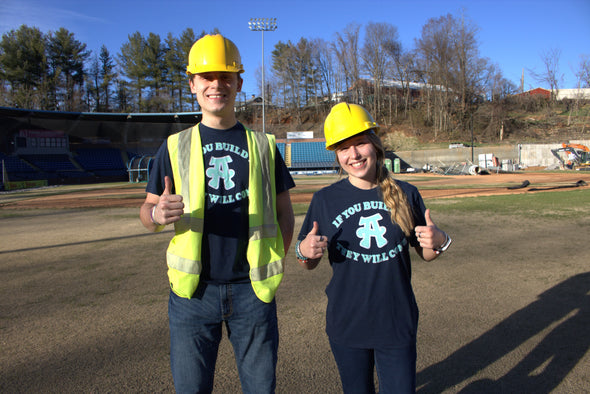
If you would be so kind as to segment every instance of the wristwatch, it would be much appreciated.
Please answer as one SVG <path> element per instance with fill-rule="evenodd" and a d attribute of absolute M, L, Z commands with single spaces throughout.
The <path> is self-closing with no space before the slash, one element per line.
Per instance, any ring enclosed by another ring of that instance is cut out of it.
<path fill-rule="evenodd" d="M 450 236 L 447 236 L 449 235 L 445 233 L 445 240 L 443 244 L 438 248 L 434 249 L 434 250 L 437 255 L 442 253 L 448 249 L 452 242 L 452 240 Z"/>

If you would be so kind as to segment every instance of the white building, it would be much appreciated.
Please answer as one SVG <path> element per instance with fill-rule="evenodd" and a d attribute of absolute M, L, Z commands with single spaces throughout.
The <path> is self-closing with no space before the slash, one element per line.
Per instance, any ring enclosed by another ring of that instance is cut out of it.
<path fill-rule="evenodd" d="M 556 100 L 571 99 L 590 99 L 590 88 L 581 88 L 577 89 L 560 89 L 557 91 Z"/>

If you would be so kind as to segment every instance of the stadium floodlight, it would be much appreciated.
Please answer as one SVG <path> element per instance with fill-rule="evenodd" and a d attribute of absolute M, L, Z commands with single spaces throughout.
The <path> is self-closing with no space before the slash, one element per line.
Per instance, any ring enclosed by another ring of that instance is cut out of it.
<path fill-rule="evenodd" d="M 277 18 L 251 18 L 249 22 L 248 21 L 248 26 L 251 31 L 260 31 L 262 35 L 262 87 L 261 91 L 262 99 L 262 116 L 263 132 L 265 132 L 265 88 L 264 65 L 264 31 L 273 31 L 277 29 Z"/>

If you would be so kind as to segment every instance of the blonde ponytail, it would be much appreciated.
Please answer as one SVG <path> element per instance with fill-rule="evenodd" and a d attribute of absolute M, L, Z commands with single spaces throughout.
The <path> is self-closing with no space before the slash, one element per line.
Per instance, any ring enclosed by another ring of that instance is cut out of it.
<path fill-rule="evenodd" d="M 377 166 L 377 180 L 383 200 L 386 205 L 389 209 L 392 222 L 398 224 L 406 236 L 410 236 L 414 226 L 414 217 L 405 193 L 398 184 L 384 164 L 385 152 L 380 139 L 375 133 L 369 133 L 368 136 L 376 150 Z"/>

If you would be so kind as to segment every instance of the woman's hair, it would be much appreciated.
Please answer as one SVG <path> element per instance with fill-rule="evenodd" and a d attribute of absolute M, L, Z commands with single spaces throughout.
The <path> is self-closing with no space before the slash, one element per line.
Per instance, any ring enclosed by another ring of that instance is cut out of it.
<path fill-rule="evenodd" d="M 373 130 L 365 132 L 376 152 L 376 176 L 382 197 L 384 202 L 389 209 L 392 222 L 398 224 L 406 236 L 410 236 L 414 226 L 414 220 L 412 211 L 408 202 L 406 194 L 397 183 L 384 164 L 385 156 L 385 151 L 382 144 L 381 139 L 377 136 Z M 343 168 L 340 167 L 340 174 Z"/>

